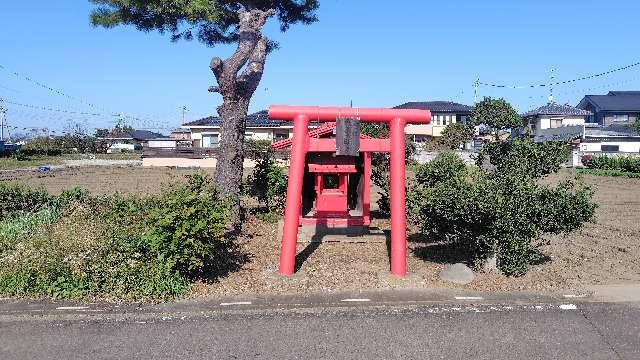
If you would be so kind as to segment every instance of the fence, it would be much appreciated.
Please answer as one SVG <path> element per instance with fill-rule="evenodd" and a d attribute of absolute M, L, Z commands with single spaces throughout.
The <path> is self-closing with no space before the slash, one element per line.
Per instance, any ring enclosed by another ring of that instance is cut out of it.
<path fill-rule="evenodd" d="M 167 148 L 145 147 L 143 150 L 142 158 L 168 158 L 175 159 L 179 158 L 188 159 L 200 159 L 217 158 L 220 152 L 220 148 L 203 148 L 191 147 L 179 148 L 181 147 L 173 148 Z M 245 152 L 245 158 L 256 159 L 261 158 L 261 152 L 256 150 L 246 149 Z M 289 158 L 289 150 L 276 150 L 273 154 L 274 158 L 285 160 Z"/>

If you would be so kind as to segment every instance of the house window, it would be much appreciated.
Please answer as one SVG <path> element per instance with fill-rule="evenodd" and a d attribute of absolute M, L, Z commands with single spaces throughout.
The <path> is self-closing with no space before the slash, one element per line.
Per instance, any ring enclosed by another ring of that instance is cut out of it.
<path fill-rule="evenodd" d="M 613 122 L 628 122 L 629 120 L 629 115 L 627 114 L 623 115 L 614 115 L 613 118 Z"/>
<path fill-rule="evenodd" d="M 604 152 L 619 152 L 619 145 L 602 145 L 601 147 L 601 151 Z"/>
<path fill-rule="evenodd" d="M 289 138 L 289 133 L 287 132 L 275 132 L 274 135 L 274 140 L 277 141 L 287 139 Z"/>
<path fill-rule="evenodd" d="M 562 119 L 552 119 L 554 118 L 550 119 L 550 128 L 558 128 L 562 126 Z"/>
<path fill-rule="evenodd" d="M 215 148 L 219 147 L 219 134 L 203 134 L 202 137 L 202 147 L 205 148 Z"/>

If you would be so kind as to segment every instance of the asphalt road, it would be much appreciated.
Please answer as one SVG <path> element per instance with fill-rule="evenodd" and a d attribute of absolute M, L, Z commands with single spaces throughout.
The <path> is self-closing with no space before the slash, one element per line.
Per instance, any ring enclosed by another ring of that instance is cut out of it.
<path fill-rule="evenodd" d="M 440 302 L 409 303 L 396 299 L 395 303 L 360 302 L 306 306 L 282 306 L 277 304 L 245 309 L 242 303 L 231 304 L 223 309 L 210 309 L 206 303 L 193 306 L 157 307 L 150 309 L 87 309 L 58 307 L 56 311 L 37 310 L 38 303 L 28 304 L 22 311 L 19 304 L 0 304 L 0 359 L 316 359 L 320 358 L 347 359 L 640 359 L 640 303 L 542 302 L 535 299 L 529 302 L 515 301 L 511 304 L 503 298 L 498 302 L 464 300 Z"/>

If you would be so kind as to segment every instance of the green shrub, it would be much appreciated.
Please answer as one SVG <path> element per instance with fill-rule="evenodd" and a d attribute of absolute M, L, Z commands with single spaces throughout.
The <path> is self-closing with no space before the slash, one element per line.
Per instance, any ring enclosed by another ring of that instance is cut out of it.
<path fill-rule="evenodd" d="M 425 186 L 431 186 L 450 179 L 458 179 L 462 176 L 466 175 L 466 169 L 467 167 L 464 161 L 457 155 L 454 153 L 446 152 L 440 154 L 432 161 L 421 166 L 418 166 L 416 170 L 416 180 L 421 184 Z"/>
<path fill-rule="evenodd" d="M 266 153 L 272 153 L 272 142 L 268 140 L 248 140 L 244 142 L 245 157 L 253 159 L 260 159 Z"/>
<path fill-rule="evenodd" d="M 627 172 L 616 170 L 589 169 L 577 169 L 577 173 L 586 174 L 597 176 L 623 177 L 634 178 L 640 178 L 640 172 Z"/>
<path fill-rule="evenodd" d="M 35 232 L 41 226 L 52 223 L 59 218 L 60 214 L 58 210 L 54 208 L 44 208 L 34 213 L 28 213 L 6 218 L 0 221 L 0 239 L 16 237 Z M 2 246 L 0 246 L 0 250 L 2 250 Z"/>
<path fill-rule="evenodd" d="M 495 171 L 499 173 L 535 178 L 557 172 L 568 160 L 568 148 L 566 144 L 562 142 L 550 141 L 537 143 L 527 138 L 518 138 L 507 141 L 492 142 L 485 144 L 478 158 L 477 163 L 479 167 L 488 167 L 488 165 L 492 165 Z"/>
<path fill-rule="evenodd" d="M 61 142 L 57 139 L 46 137 L 37 137 L 27 142 L 21 146 L 20 153 L 25 156 L 58 156 L 63 154 L 63 150 Z"/>
<path fill-rule="evenodd" d="M 283 168 L 277 165 L 270 155 L 270 153 L 264 153 L 257 163 L 253 171 L 247 179 L 246 186 L 249 194 L 254 197 L 265 206 L 268 211 L 281 211 L 285 207 L 288 178 Z"/>
<path fill-rule="evenodd" d="M 597 156 L 583 157 L 583 164 L 590 169 L 605 170 L 612 170 L 631 173 L 640 173 L 640 158 L 635 157 L 615 156 L 604 156 Z"/>
<path fill-rule="evenodd" d="M 149 211 L 147 220 L 150 230 L 144 237 L 146 245 L 157 261 L 166 265 L 168 269 L 172 269 L 191 278 L 202 276 L 202 272 L 210 270 L 219 264 L 224 263 L 224 258 L 231 244 L 224 238 L 225 227 L 229 209 L 228 204 L 217 200 L 215 192 L 208 179 L 198 188 L 193 188 L 192 184 L 184 185 L 180 184 L 172 186 L 155 200 L 156 206 Z M 215 269 L 216 274 L 223 269 Z"/>
<path fill-rule="evenodd" d="M 29 215 L 23 214 L 0 222 L 0 295 L 64 298 L 82 298 L 88 296 L 101 296 L 117 298 L 162 300 L 183 296 L 194 279 L 211 280 L 237 267 L 239 259 L 232 239 L 225 235 L 228 210 L 228 203 L 218 200 L 210 178 L 198 174 L 190 177 L 188 181 L 167 186 L 160 194 L 148 196 L 122 195 L 94 197 L 79 189 L 67 192 L 51 201 L 61 210 L 42 209 Z"/>
<path fill-rule="evenodd" d="M 55 197 L 50 196 L 44 188 L 37 188 L 33 189 L 22 184 L 18 183 L 0 183 L 0 219 L 2 219 L 17 212 L 36 212 L 41 209 L 50 206 Z"/>
<path fill-rule="evenodd" d="M 535 248 L 537 242 L 544 233 L 567 233 L 579 229 L 584 222 L 593 220 L 596 205 L 592 200 L 592 191 L 577 180 L 567 180 L 555 186 L 542 185 L 530 176 L 544 174 L 554 166 L 542 165 L 540 161 L 523 158 L 520 163 L 513 153 L 505 153 L 504 157 L 510 159 L 510 164 L 501 163 L 494 172 L 468 169 L 448 154 L 441 154 L 432 163 L 421 166 L 417 173 L 417 181 L 408 193 L 408 219 L 419 227 L 428 240 L 454 243 L 467 251 L 469 263 L 476 264 L 493 253 L 497 256 L 498 266 L 504 274 L 518 276 L 525 274 L 529 265 L 537 258 Z M 542 147 L 538 151 L 558 151 L 553 147 Z M 506 146 L 499 148 L 508 151 L 515 148 Z M 516 147 L 514 151 L 524 153 Z"/>
<path fill-rule="evenodd" d="M 438 142 L 441 147 L 448 150 L 458 150 L 466 143 L 472 140 L 474 135 L 474 128 L 468 125 L 460 123 L 453 123 L 446 126 L 442 132 L 440 137 L 438 138 Z"/>

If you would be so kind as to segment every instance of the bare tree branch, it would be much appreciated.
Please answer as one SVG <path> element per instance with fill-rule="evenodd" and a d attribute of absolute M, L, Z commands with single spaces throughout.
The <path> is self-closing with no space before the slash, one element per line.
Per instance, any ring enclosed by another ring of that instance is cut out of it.
<path fill-rule="evenodd" d="M 210 67 L 212 71 L 216 77 L 217 80 L 221 77 L 223 71 L 223 67 L 224 65 L 222 60 L 218 57 L 215 57 L 211 60 Z"/>

